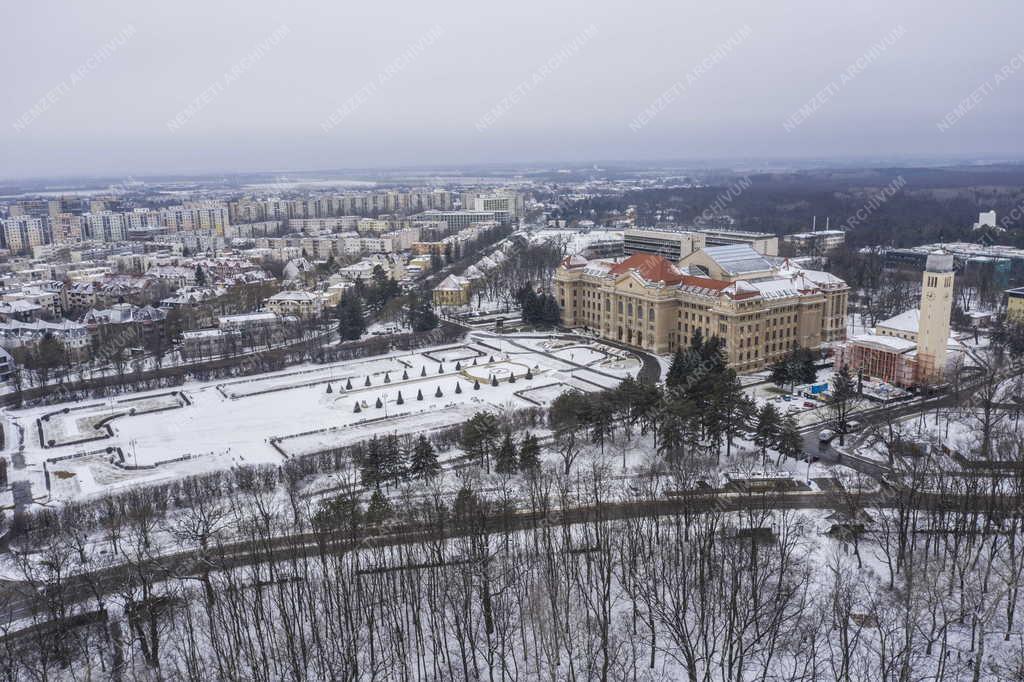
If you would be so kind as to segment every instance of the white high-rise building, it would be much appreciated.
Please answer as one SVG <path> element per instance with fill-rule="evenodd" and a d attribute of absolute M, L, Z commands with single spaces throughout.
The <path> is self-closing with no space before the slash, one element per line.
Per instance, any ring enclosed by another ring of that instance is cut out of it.
<path fill-rule="evenodd" d="M 33 247 L 50 243 L 47 221 L 42 218 L 33 217 L 28 215 L 21 215 L 8 218 L 2 221 L 2 229 L 3 245 L 13 253 L 30 253 Z"/>
<path fill-rule="evenodd" d="M 950 333 L 950 321 L 953 295 L 954 263 L 954 255 L 941 251 L 936 251 L 928 256 L 923 276 L 918 333 L 917 362 L 919 383 L 933 382 L 941 379 L 945 366 L 947 345 Z"/>
<path fill-rule="evenodd" d="M 997 221 L 996 210 L 991 210 L 986 212 L 980 212 L 978 220 L 972 227 L 973 230 L 978 230 L 984 228 L 993 228 L 1001 231 L 1005 231 L 1005 229 L 998 226 Z"/>
<path fill-rule="evenodd" d="M 86 230 L 85 238 L 108 242 L 123 241 L 127 239 L 127 222 L 124 214 L 106 211 L 95 213 L 85 213 L 82 217 Z"/>

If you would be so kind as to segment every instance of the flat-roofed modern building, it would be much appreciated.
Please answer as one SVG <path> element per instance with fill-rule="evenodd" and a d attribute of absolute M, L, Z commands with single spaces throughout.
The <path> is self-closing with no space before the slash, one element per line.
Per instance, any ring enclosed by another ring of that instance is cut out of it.
<path fill-rule="evenodd" d="M 732 230 L 709 228 L 694 228 L 695 231 L 705 235 L 705 242 L 707 246 L 721 246 L 743 244 L 748 245 L 760 254 L 767 256 L 778 256 L 779 242 L 778 237 L 769 233 L 764 233 L 739 230 Z"/>
<path fill-rule="evenodd" d="M 783 236 L 783 243 L 791 248 L 793 256 L 814 256 L 823 255 L 845 244 L 845 230 L 822 230 L 818 231 L 796 233 Z"/>
<path fill-rule="evenodd" d="M 611 238 L 609 239 L 600 239 L 592 241 L 581 251 L 581 255 L 588 259 L 599 258 L 619 258 L 624 256 L 624 239 L 619 239 Z"/>
<path fill-rule="evenodd" d="M 461 230 L 474 223 L 499 221 L 499 217 L 492 211 L 439 211 L 431 210 L 410 216 L 409 220 L 416 222 L 428 221 L 433 222 L 443 221 L 447 223 L 448 228 L 454 230 Z"/>
<path fill-rule="evenodd" d="M 705 246 L 705 235 L 695 232 L 646 229 L 629 229 L 624 232 L 624 243 L 623 252 L 626 257 L 637 254 L 649 254 L 659 256 L 674 262 Z"/>
<path fill-rule="evenodd" d="M 925 268 L 929 255 L 939 250 L 953 255 L 956 272 L 968 276 L 989 272 L 995 285 L 1002 288 L 1024 280 L 1024 250 L 1006 245 L 985 244 L 969 242 L 953 242 L 940 244 L 931 244 L 908 248 L 892 249 L 885 252 L 884 261 L 887 268 L 921 273 Z"/>

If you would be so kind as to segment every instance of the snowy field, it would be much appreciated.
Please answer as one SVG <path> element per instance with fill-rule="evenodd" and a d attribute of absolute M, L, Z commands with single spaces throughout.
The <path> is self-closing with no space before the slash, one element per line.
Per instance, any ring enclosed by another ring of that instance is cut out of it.
<path fill-rule="evenodd" d="M 378 433 L 418 433 L 464 422 L 478 410 L 534 407 L 549 403 L 569 387 L 589 392 L 614 385 L 639 371 L 641 361 L 627 352 L 594 343 L 558 340 L 542 336 L 499 336 L 480 332 L 468 335 L 466 343 L 319 366 L 308 366 L 226 382 L 190 383 L 177 392 L 155 391 L 72 404 L 6 411 L 8 434 L 15 423 L 23 427 L 25 468 L 11 471 L 13 480 L 29 480 L 34 498 L 39 502 L 88 496 L 222 468 L 282 462 L 287 458 L 350 444 Z M 516 394 L 533 387 L 540 389 L 528 399 Z"/>

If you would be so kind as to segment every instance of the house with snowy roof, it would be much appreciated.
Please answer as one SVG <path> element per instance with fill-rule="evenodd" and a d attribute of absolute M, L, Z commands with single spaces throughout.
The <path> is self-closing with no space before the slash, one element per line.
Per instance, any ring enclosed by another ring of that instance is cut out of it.
<path fill-rule="evenodd" d="M 464 277 L 453 275 L 449 275 L 436 286 L 432 293 L 434 305 L 439 306 L 461 306 L 468 305 L 470 298 L 470 280 Z"/>

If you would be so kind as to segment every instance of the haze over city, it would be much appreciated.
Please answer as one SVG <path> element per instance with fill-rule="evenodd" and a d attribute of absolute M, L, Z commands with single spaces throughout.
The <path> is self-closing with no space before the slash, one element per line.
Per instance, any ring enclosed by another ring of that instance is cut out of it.
<path fill-rule="evenodd" d="M 1015 158 L 1024 152 L 1017 128 L 1024 112 L 1024 89 L 1015 67 L 999 85 L 992 78 L 1023 49 L 1018 31 L 1024 8 L 1010 0 L 941 8 L 925 1 L 828 3 L 800 0 L 779 4 L 731 0 L 719 3 L 526 2 L 486 7 L 467 2 L 363 4 L 258 0 L 241 5 L 186 0 L 173 4 L 43 0 L 7 3 L 0 12 L 11 31 L 0 48 L 6 81 L 0 112 L 0 177 L 319 169 L 384 166 L 618 160 L 899 157 Z M 936 125 L 984 83 L 991 83 L 969 115 L 944 132 Z M 680 80 L 685 86 L 638 130 L 629 125 Z M 824 99 L 813 115 L 789 131 L 785 122 L 824 90 Z M 482 130 L 477 123 L 526 82 L 519 98 Z M 209 90 L 212 96 L 176 130 L 167 124 Z M 327 131 L 322 124 L 361 92 L 368 95 Z M 41 111 L 30 111 L 56 87 L 56 98 Z M 554 57 L 553 68 L 534 82 L 534 75 Z M 107 44 L 116 48 L 98 60 L 88 61 Z M 90 63 L 77 81 L 71 74 Z M 242 64 L 233 80 L 224 76 Z"/>

